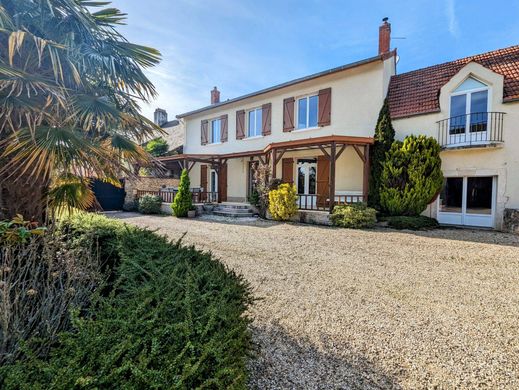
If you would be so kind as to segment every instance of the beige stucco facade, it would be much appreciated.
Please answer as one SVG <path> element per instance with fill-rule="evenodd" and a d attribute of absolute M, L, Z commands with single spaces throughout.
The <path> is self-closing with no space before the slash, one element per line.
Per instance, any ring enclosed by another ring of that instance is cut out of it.
<path fill-rule="evenodd" d="M 181 119 L 185 128 L 185 137 L 184 154 L 216 155 L 261 150 L 273 143 L 301 140 L 333 135 L 360 137 L 372 137 L 378 114 L 387 90 L 390 78 L 395 72 L 395 56 L 390 57 L 292 85 Z M 332 88 L 331 121 L 329 126 L 283 132 L 283 99 L 290 97 L 296 98 L 316 93 L 324 88 Z M 363 187 L 363 163 L 353 148 L 348 146 L 336 161 L 336 194 L 362 195 Z M 236 140 L 236 112 L 240 110 L 248 110 L 259 107 L 267 103 L 271 103 L 271 116 L 272 130 L 270 135 Z M 232 201 L 246 201 L 248 195 L 249 163 L 253 157 L 227 159 L 227 200 Z M 201 145 L 200 134 L 201 121 L 216 118 L 228 114 L 228 141 L 223 143 Z M 297 177 L 297 159 L 317 158 L 323 152 L 315 150 L 288 151 L 282 157 L 294 159 L 293 178 Z M 190 171 L 190 178 L 193 187 L 200 187 L 200 163 L 196 163 Z M 281 178 L 282 166 L 279 160 L 276 169 L 276 177 Z M 208 186 L 210 186 L 210 174 L 208 169 Z"/>
<path fill-rule="evenodd" d="M 411 134 L 423 134 L 436 138 L 438 137 L 438 121 L 446 119 L 450 117 L 450 95 L 467 77 L 472 77 L 489 86 L 489 112 L 505 112 L 503 121 L 503 143 L 466 148 L 444 148 L 441 154 L 444 177 L 462 177 L 491 176 L 496 177 L 494 228 L 500 229 L 502 225 L 504 208 L 519 209 L 519 102 L 511 103 L 503 103 L 503 76 L 493 72 L 472 61 L 464 67 L 446 84 L 441 89 L 439 99 L 441 112 L 393 120 L 397 138 L 402 139 Z M 425 213 L 436 218 L 438 211 L 438 199 L 428 209 Z"/>

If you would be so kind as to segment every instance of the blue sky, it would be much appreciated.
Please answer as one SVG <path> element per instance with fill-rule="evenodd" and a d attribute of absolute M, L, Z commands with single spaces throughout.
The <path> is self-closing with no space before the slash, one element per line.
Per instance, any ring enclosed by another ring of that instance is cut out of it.
<path fill-rule="evenodd" d="M 177 114 L 207 105 L 212 87 L 219 86 L 222 100 L 234 97 L 302 76 L 376 55 L 378 42 L 378 27 L 383 17 L 388 16 L 392 26 L 392 37 L 406 37 L 392 40 L 392 47 L 397 47 L 400 60 L 397 67 L 399 73 L 519 43 L 519 0 L 432 0 L 396 1 L 274 0 L 125 0 L 115 0 L 113 5 L 128 14 L 127 25 L 120 29 L 130 41 L 154 47 L 161 51 L 163 59 L 160 65 L 148 71 L 148 75 L 157 87 L 160 96 L 152 104 L 143 106 L 143 113 L 151 118 L 155 106 L 167 109 L 170 120 Z"/>

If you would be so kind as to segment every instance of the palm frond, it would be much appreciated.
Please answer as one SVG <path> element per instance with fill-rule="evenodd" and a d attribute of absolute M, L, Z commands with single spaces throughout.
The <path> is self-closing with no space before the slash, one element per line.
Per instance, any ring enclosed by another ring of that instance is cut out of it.
<path fill-rule="evenodd" d="M 59 214 L 65 211 L 71 213 L 74 209 L 79 210 L 86 210 L 92 207 L 97 201 L 90 185 L 90 180 L 72 175 L 67 175 L 55 179 L 54 182 L 49 191 L 49 207 L 54 211 Z"/>

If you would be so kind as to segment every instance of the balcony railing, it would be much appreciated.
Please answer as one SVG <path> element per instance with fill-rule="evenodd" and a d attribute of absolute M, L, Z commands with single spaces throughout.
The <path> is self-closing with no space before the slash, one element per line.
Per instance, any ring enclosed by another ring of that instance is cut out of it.
<path fill-rule="evenodd" d="M 192 199 L 193 203 L 216 203 L 218 200 L 218 192 L 212 192 L 196 190 L 191 190 Z M 137 190 L 137 199 L 145 195 L 152 195 L 157 196 L 161 198 L 163 202 L 168 203 L 172 203 L 178 190 L 173 190 L 163 191 Z"/>
<path fill-rule="evenodd" d="M 441 147 L 445 148 L 452 147 L 475 146 L 479 145 L 483 146 L 490 143 L 498 143 L 503 142 L 503 121 L 505 112 L 478 112 L 469 114 L 456 116 L 446 119 L 438 121 L 438 141 Z"/>
<path fill-rule="evenodd" d="M 297 203 L 299 209 L 304 210 L 326 211 L 330 211 L 330 200 L 328 195 L 309 194 L 298 194 L 298 198 Z M 337 195 L 336 193 L 334 205 L 343 205 L 347 204 L 360 203 L 364 201 L 363 195 Z"/>

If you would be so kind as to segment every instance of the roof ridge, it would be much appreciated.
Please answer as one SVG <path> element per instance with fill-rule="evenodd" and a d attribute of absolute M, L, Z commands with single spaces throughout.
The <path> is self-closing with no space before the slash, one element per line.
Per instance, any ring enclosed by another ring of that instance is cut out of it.
<path fill-rule="evenodd" d="M 506 47 L 489 51 L 482 53 L 472 55 L 452 60 L 437 64 L 431 65 L 421 68 L 416 69 L 402 73 L 391 76 L 395 78 L 406 75 L 421 71 L 428 70 L 433 68 L 440 67 L 450 64 L 469 60 L 473 60 L 476 57 L 486 56 L 502 51 L 513 49 L 519 49 L 519 44 L 517 45 L 513 45 Z"/>

